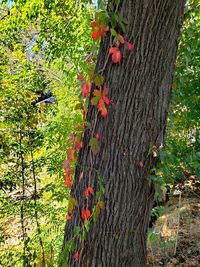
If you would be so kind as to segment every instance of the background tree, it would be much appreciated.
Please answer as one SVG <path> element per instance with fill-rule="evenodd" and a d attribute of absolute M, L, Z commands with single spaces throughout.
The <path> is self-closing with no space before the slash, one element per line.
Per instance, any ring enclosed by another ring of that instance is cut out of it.
<path fill-rule="evenodd" d="M 92 131 L 101 135 L 100 151 L 96 156 L 92 155 L 89 144 L 91 136 L 91 130 L 85 132 L 83 141 L 84 146 L 79 155 L 75 178 L 75 183 L 72 189 L 72 195 L 78 202 L 71 220 L 66 224 L 65 235 L 64 255 L 61 267 L 65 265 L 65 250 L 71 250 L 71 242 L 75 227 L 82 226 L 83 222 L 80 215 L 82 210 L 86 208 L 92 209 L 95 201 L 83 199 L 85 188 L 91 186 L 95 189 L 95 193 L 99 191 L 98 176 L 102 177 L 105 190 L 104 200 L 106 206 L 96 224 L 92 224 L 86 236 L 82 241 L 76 239 L 76 245 L 80 252 L 80 256 L 76 263 L 85 266 L 145 266 L 146 250 L 146 242 L 149 214 L 154 192 L 154 182 L 148 178 L 149 173 L 156 163 L 158 159 L 159 150 L 163 145 L 170 94 L 175 63 L 179 30 L 183 17 L 184 1 L 175 2 L 171 1 L 157 1 L 153 3 L 145 0 L 141 1 L 122 1 L 118 11 L 122 17 L 127 19 L 127 30 L 125 38 L 134 43 L 134 51 L 118 65 L 113 65 L 110 59 L 104 70 L 107 51 L 109 47 L 109 34 L 103 39 L 99 53 L 96 72 L 103 68 L 104 83 L 109 89 L 109 97 L 113 103 L 110 108 L 107 119 L 98 118 L 96 123 L 94 106 L 90 105 L 87 115 L 87 119 L 92 126 Z M 70 266 L 76 265 L 71 253 L 69 261 Z M 85 179 L 78 180 L 82 171 Z M 91 171 L 91 159 L 93 168 Z"/>
<path fill-rule="evenodd" d="M 82 121 L 82 115 L 74 106 L 79 103 L 79 89 L 76 81 L 77 69 L 85 56 L 81 54 L 85 47 L 91 45 L 79 37 L 84 25 L 89 25 L 90 9 L 85 17 L 82 3 L 78 3 L 74 10 L 73 1 L 57 5 L 52 3 L 51 7 L 45 6 L 43 1 L 15 1 L 15 3 L 1 4 L 1 12 L 0 31 L 1 35 L 0 46 L 0 89 L 1 93 L 0 100 L 1 106 L 0 117 L 1 121 L 0 164 L 1 179 L 0 184 L 0 207 L 1 211 L 0 226 L 1 240 L 0 261 L 3 266 L 32 266 L 39 265 L 56 266 L 63 239 L 63 230 L 69 192 L 65 187 L 63 176 L 62 164 L 66 155 L 67 141 L 74 122 L 78 123 Z M 50 89 L 57 100 L 50 105 L 43 103 L 37 104 L 40 94 L 46 94 Z M 64 36 L 62 45 L 58 46 L 53 40 L 57 40 Z M 70 58 L 66 51 L 73 51 L 74 58 Z M 46 23 L 50 25 L 49 30 L 43 31 Z"/>

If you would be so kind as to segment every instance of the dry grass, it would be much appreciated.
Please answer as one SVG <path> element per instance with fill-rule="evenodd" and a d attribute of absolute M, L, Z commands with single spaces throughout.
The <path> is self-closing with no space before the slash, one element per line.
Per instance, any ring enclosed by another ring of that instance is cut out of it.
<path fill-rule="evenodd" d="M 176 266 L 191 267 L 196 267 L 200 266 L 200 204 L 198 198 L 182 198 L 181 201 L 178 197 L 174 197 L 170 202 L 166 214 L 159 218 L 155 225 L 153 229 L 149 234 L 148 249 L 148 266 L 161 266 L 172 267 Z"/>

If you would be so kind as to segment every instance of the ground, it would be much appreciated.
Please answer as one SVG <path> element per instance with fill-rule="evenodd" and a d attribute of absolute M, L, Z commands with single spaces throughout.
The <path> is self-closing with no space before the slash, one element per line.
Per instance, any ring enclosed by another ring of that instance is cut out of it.
<path fill-rule="evenodd" d="M 196 267 L 200 266 L 200 192 L 199 183 L 192 180 L 190 180 L 182 186 L 179 185 L 178 189 L 174 190 L 173 195 L 163 210 L 163 214 L 155 223 L 153 227 L 149 232 L 148 249 L 148 267 L 154 266 L 155 267 L 159 266 L 172 267 L 176 266 L 185 267 Z"/>

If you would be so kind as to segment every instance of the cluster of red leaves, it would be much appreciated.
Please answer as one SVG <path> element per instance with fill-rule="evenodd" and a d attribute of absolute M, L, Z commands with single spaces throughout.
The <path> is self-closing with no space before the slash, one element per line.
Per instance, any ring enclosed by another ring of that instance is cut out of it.
<path fill-rule="evenodd" d="M 115 37 L 114 40 L 114 46 L 110 47 L 108 51 L 111 56 L 112 62 L 120 64 L 122 56 L 120 49 L 120 45 L 125 45 L 125 51 L 133 49 L 133 45 L 129 42 L 126 41 L 122 35 L 116 33 L 115 29 L 109 29 L 108 23 L 107 19 L 103 20 L 98 18 L 98 14 L 96 14 L 95 21 L 89 25 L 94 29 L 92 33 L 92 37 L 95 41 L 100 39 L 106 35 L 106 32 L 110 30 L 111 34 Z M 75 155 L 83 146 L 80 136 L 78 137 L 75 135 L 71 134 L 70 138 L 72 142 L 72 146 L 67 150 L 67 159 L 63 165 L 65 170 L 65 182 L 67 187 L 70 188 L 72 187 L 72 170 L 70 166 L 71 162 L 75 159 Z M 99 74 L 95 74 L 94 70 L 88 72 L 89 83 L 82 74 L 78 74 L 77 79 L 81 82 L 82 96 L 83 98 L 87 98 L 90 94 L 91 90 L 91 83 L 93 82 L 96 88 L 103 88 L 104 84 L 104 77 Z M 105 86 L 103 90 L 98 89 L 94 90 L 92 99 L 91 100 L 91 104 L 96 106 L 102 117 L 106 117 L 108 112 L 107 107 L 111 102 L 108 97 L 108 88 Z M 100 151 L 99 140 L 101 135 L 97 133 L 96 135 L 91 137 L 89 144 L 94 156 Z M 66 221 L 70 220 L 74 207 L 78 205 L 77 201 L 74 197 L 69 198 L 68 213 L 66 216 Z M 94 220 L 99 216 L 100 212 L 105 206 L 103 201 L 99 201 L 93 208 Z M 87 206 L 81 209 L 81 218 L 85 224 L 91 216 L 91 212 Z M 84 194 L 86 201 L 90 196 L 94 196 L 94 189 L 89 185 L 85 190 Z M 93 56 L 89 55 L 85 61 L 87 63 L 93 63 Z M 73 258 L 75 261 L 79 259 L 79 252 L 75 251 Z M 139 168 L 144 168 L 143 161 L 138 164 Z M 79 180 L 83 179 L 83 172 L 80 172 Z M 125 57 L 125 54 L 122 55 Z"/>
<path fill-rule="evenodd" d="M 82 220 L 83 218 L 84 223 L 87 221 L 91 214 L 90 210 L 87 208 L 86 209 L 82 209 L 81 214 Z"/>
<path fill-rule="evenodd" d="M 77 250 L 76 252 L 75 252 L 73 257 L 75 261 L 78 260 L 79 256 L 79 254 Z"/>
<path fill-rule="evenodd" d="M 102 37 L 106 35 L 107 27 L 108 26 L 104 27 L 104 25 L 100 23 L 98 22 L 100 21 L 96 20 L 89 25 L 93 28 L 95 28 L 93 32 L 92 31 L 92 36 L 93 40 L 98 40 Z"/>
<path fill-rule="evenodd" d="M 70 167 L 70 163 L 75 159 L 75 153 L 79 151 L 83 146 L 83 143 L 78 136 L 76 136 L 73 134 L 71 134 L 70 137 L 71 143 L 72 141 L 72 146 L 68 149 L 66 150 L 67 154 L 67 159 L 64 163 L 63 166 L 65 169 L 65 183 L 68 188 L 71 188 L 72 186 L 72 178 L 71 180 L 72 171 Z"/>
<path fill-rule="evenodd" d="M 113 47 L 109 48 L 109 54 L 111 54 L 112 61 L 115 63 L 120 63 L 121 59 L 121 53 L 118 47 Z"/>
<path fill-rule="evenodd" d="M 92 187 L 88 186 L 90 187 L 87 187 L 84 193 L 85 194 L 85 198 L 88 199 L 89 195 L 89 194 L 94 195 L 94 191 Z"/>
<path fill-rule="evenodd" d="M 90 94 L 91 88 L 91 84 L 89 83 L 84 83 L 82 86 L 82 97 L 85 98 Z"/>
<path fill-rule="evenodd" d="M 118 41 L 115 44 L 115 46 L 109 48 L 109 53 L 111 56 L 113 62 L 116 63 L 120 63 L 121 61 L 121 53 L 119 47 L 120 49 L 120 44 L 126 45 L 125 46 L 127 50 L 132 50 L 134 45 L 129 42 L 125 41 L 124 37 L 122 35 L 118 34 L 117 37 Z"/>
<path fill-rule="evenodd" d="M 93 105 L 97 105 L 98 110 L 101 112 L 102 117 L 106 117 L 107 115 L 107 110 L 106 105 L 109 105 L 110 103 L 110 101 L 108 97 L 107 96 L 108 92 L 108 88 L 106 86 L 103 91 L 98 90 L 94 90 L 93 94 L 94 96 L 91 100 L 91 104 Z"/>

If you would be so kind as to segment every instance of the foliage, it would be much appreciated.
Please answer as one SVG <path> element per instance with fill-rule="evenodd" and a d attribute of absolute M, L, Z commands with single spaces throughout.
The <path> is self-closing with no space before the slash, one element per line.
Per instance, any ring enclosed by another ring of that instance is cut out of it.
<path fill-rule="evenodd" d="M 179 45 L 178 56 L 176 64 L 176 71 L 175 80 L 172 86 L 172 94 L 167 133 L 166 147 L 161 153 L 161 162 L 159 168 L 156 172 L 158 181 L 163 185 L 185 180 L 190 175 L 194 175 L 198 180 L 200 177 L 200 128 L 199 122 L 200 110 L 199 111 L 200 104 L 199 69 L 200 65 L 199 34 L 199 29 L 200 6 L 198 1 L 192 0 L 187 3 L 185 11 L 185 20 L 182 31 L 181 39 Z"/>
<path fill-rule="evenodd" d="M 67 206 L 68 193 L 65 188 L 63 180 L 63 173 L 61 166 L 64 160 L 67 146 L 67 138 L 72 130 L 72 125 L 82 122 L 82 116 L 75 106 L 80 104 L 79 96 L 80 92 L 75 78 L 78 69 L 85 58 L 83 50 L 91 46 L 87 39 L 87 30 L 85 26 L 91 15 L 91 8 L 86 12 L 86 0 L 76 4 L 78 9 L 74 9 L 73 1 L 56 5 L 45 6 L 46 1 L 16 1 L 9 6 L 1 4 L 1 24 L 0 31 L 2 37 L 0 43 L 1 60 L 0 64 L 1 102 L 1 173 L 1 188 L 0 203 L 2 211 L 1 220 L 1 242 L 2 242 L 0 259 L 2 266 L 36 266 L 57 266 L 62 245 L 64 222 Z M 51 104 L 45 104 L 44 100 L 40 101 L 41 95 L 48 95 L 50 90 L 54 100 Z M 8 231 L 13 227 L 17 229 L 13 234 Z M 47 22 L 51 26 L 45 31 Z M 83 30 L 86 34 L 82 35 Z"/>
<path fill-rule="evenodd" d="M 123 37 L 127 22 L 118 12 L 119 0 L 109 1 L 109 14 L 106 9 L 107 1 L 98 1 L 98 9 L 92 22 L 93 7 L 92 1 L 16 0 L 15 2 L 3 1 L 0 6 L 0 32 L 1 36 L 0 45 L 0 102 L 1 106 L 0 117 L 1 140 L 0 147 L 0 169 L 1 173 L 0 190 L 0 207 L 2 211 L 0 222 L 1 239 L 0 259 L 2 266 L 58 266 L 63 238 L 63 232 L 65 220 L 70 220 L 74 209 L 79 204 L 75 198 L 68 196 L 73 183 L 73 175 L 78 151 L 85 145 L 82 141 L 82 135 L 85 129 L 90 129 L 91 137 L 88 144 L 91 150 L 91 159 L 100 152 L 101 136 L 92 129 L 89 122 L 83 122 L 89 101 L 95 106 L 96 116 L 100 116 L 105 120 L 113 101 L 108 97 L 109 91 L 104 83 L 103 70 L 95 74 L 95 65 L 99 43 L 103 36 L 109 35 L 111 45 L 107 53 L 106 63 L 109 59 L 115 64 L 120 64 L 134 47 L 130 42 Z M 198 74 L 199 62 L 198 40 L 199 12 L 200 6 L 196 0 L 191 0 L 187 6 L 186 20 L 179 49 L 175 82 L 172 86 L 173 90 L 172 96 L 171 113 L 168 129 L 167 147 L 161 154 L 161 162 L 159 167 L 151 177 L 160 192 L 164 185 L 183 177 L 186 170 L 200 177 L 200 163 L 199 92 Z M 80 216 L 84 227 L 74 227 L 74 237 L 80 236 L 84 239 L 92 221 L 96 222 L 105 204 L 100 197 L 105 193 L 99 176 L 99 191 L 95 192 L 92 185 L 88 184 L 84 192 L 84 199 L 95 198 L 95 204 L 91 209 L 87 206 L 82 208 Z M 67 243 L 67 251 L 73 251 L 73 257 L 75 261 L 79 259 L 79 253 L 72 240 Z M 54 100 L 50 104 L 40 101 L 41 93 L 48 95 L 49 89 Z M 80 172 L 79 180 L 84 179 L 84 173 Z M 143 162 L 139 162 L 138 166 L 143 169 Z M 16 229 L 12 234 L 8 229 Z M 155 210 L 156 214 L 161 211 Z"/>

